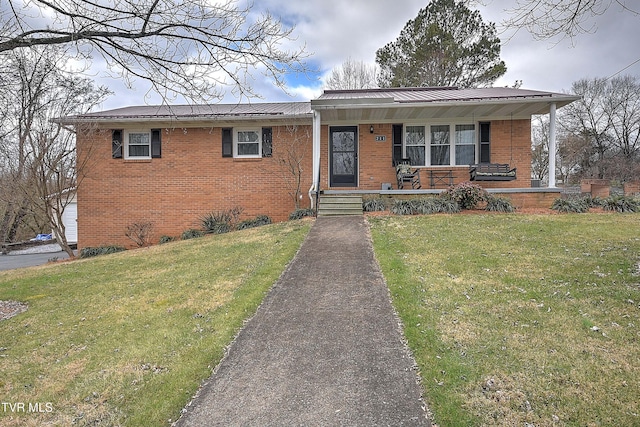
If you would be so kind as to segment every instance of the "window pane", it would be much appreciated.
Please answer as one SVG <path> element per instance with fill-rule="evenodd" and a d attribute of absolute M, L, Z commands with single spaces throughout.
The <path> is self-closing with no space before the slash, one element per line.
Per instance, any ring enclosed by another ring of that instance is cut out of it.
<path fill-rule="evenodd" d="M 149 144 L 150 140 L 150 137 L 148 133 L 129 133 L 129 144 Z"/>
<path fill-rule="evenodd" d="M 411 159 L 411 164 L 415 166 L 424 166 L 426 161 L 425 156 L 425 146 L 406 146 L 406 154 L 409 159 Z"/>
<path fill-rule="evenodd" d="M 480 148 L 480 162 L 483 163 L 489 163 L 490 161 L 490 144 L 486 143 L 481 143 Z"/>
<path fill-rule="evenodd" d="M 456 143 L 456 165 L 467 165 L 475 163 L 475 125 L 456 125 L 455 135 Z"/>
<path fill-rule="evenodd" d="M 257 132 L 255 131 L 239 131 L 238 134 L 238 142 L 250 142 L 254 143 L 259 141 L 259 136 Z"/>
<path fill-rule="evenodd" d="M 353 152 L 340 152 L 338 153 L 334 152 L 333 155 L 333 163 L 332 163 L 334 175 L 351 175 L 355 173 L 355 156 Z"/>
<path fill-rule="evenodd" d="M 456 145 L 456 165 L 470 165 L 475 163 L 475 145 Z"/>
<path fill-rule="evenodd" d="M 148 145 L 129 145 L 128 148 L 128 156 L 131 157 L 149 157 L 150 153 Z"/>
<path fill-rule="evenodd" d="M 239 157 L 240 156 L 247 155 L 259 155 L 259 145 L 256 143 L 239 143 L 237 148 Z"/>
<path fill-rule="evenodd" d="M 406 131 L 406 146 L 413 145 L 425 145 L 425 130 L 423 126 L 407 126 Z"/>
<path fill-rule="evenodd" d="M 431 165 L 450 165 L 450 155 L 449 157 L 450 149 L 450 145 L 431 145 Z"/>
<path fill-rule="evenodd" d="M 349 151 L 355 151 L 355 133 L 351 131 L 347 131 L 341 132 L 336 131 L 332 133 L 332 149 L 334 152 Z"/>
<path fill-rule="evenodd" d="M 456 125 L 456 144 L 475 144 L 475 125 Z"/>
<path fill-rule="evenodd" d="M 431 145 L 450 145 L 449 126 L 447 125 L 438 125 L 436 126 L 431 126 Z"/>

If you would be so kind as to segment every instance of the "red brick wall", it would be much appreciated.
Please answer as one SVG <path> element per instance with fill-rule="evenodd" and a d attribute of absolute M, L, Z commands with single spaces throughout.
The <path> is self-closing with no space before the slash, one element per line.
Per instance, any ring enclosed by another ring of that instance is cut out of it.
<path fill-rule="evenodd" d="M 111 158 L 111 131 L 78 134 L 79 165 L 84 157 L 88 159 L 86 166 L 80 168 L 85 176 L 78 189 L 78 219 L 79 247 L 118 244 L 130 247 L 134 244 L 124 235 L 127 226 L 137 222 L 153 222 L 155 243 L 161 235 L 178 236 L 187 228 L 200 228 L 199 218 L 208 212 L 243 207 L 243 219 L 263 214 L 268 215 L 275 221 L 285 220 L 295 207 L 282 177 L 293 178 L 277 164 L 283 146 L 294 138 L 286 127 L 273 127 L 274 158 L 244 159 L 223 158 L 221 154 L 221 128 L 208 128 L 162 130 L 162 158 L 138 161 Z M 359 190 L 379 190 L 382 183 L 390 183 L 396 188 L 395 170 L 392 165 L 392 124 L 374 124 L 374 134 L 369 132 L 370 124 L 359 126 Z M 494 163 L 508 163 L 518 168 L 518 179 L 510 182 L 482 183 L 484 187 L 530 187 L 530 122 L 526 120 L 492 122 L 491 156 Z M 311 184 L 312 164 L 311 125 L 299 126 L 298 138 L 303 147 L 302 207 L 309 207 L 307 192 Z M 328 126 L 321 127 L 321 189 L 329 189 L 328 146 Z M 468 167 L 455 168 L 455 183 L 469 180 Z M 428 188 L 427 167 L 421 176 L 424 188 Z M 386 141 L 376 141 L 375 136 L 386 136 Z"/>
<path fill-rule="evenodd" d="M 118 244 L 130 247 L 134 245 L 125 235 L 126 227 L 135 222 L 152 222 L 154 226 L 153 242 L 157 242 L 161 235 L 178 236 L 187 228 L 200 228 L 200 217 L 210 212 L 240 207 L 244 208 L 242 219 L 264 214 L 276 221 L 284 221 L 295 208 L 293 200 L 288 194 L 282 176 L 290 180 L 292 176 L 278 166 L 278 160 L 287 141 L 292 141 L 291 133 L 284 127 L 273 127 L 273 158 L 247 159 L 222 158 L 221 128 L 195 128 L 162 130 L 162 158 L 134 161 L 111 158 L 111 130 L 78 135 L 79 165 L 87 158 L 86 166 L 81 168 L 85 176 L 78 187 L 78 218 L 79 248 L 106 244 Z M 307 193 L 311 183 L 311 126 L 300 126 L 301 143 L 303 147 L 302 207 L 309 207 Z"/>

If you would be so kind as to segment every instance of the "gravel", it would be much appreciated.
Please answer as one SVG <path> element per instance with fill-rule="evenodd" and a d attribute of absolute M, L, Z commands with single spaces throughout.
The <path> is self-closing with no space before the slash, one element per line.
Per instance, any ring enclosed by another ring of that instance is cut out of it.
<path fill-rule="evenodd" d="M 61 246 L 56 243 L 52 244 L 47 244 L 39 245 L 24 249 L 12 251 L 8 255 L 20 255 L 31 254 L 46 253 L 50 253 L 61 252 L 62 250 Z"/>
<path fill-rule="evenodd" d="M 8 319 L 17 315 L 27 310 L 29 308 L 26 304 L 15 301 L 0 300 L 0 321 Z"/>

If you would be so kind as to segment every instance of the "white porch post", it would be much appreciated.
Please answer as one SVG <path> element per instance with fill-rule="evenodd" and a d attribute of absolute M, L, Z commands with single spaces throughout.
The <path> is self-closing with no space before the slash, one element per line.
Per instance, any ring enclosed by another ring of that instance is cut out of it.
<path fill-rule="evenodd" d="M 309 191 L 309 197 L 311 204 L 311 209 L 315 208 L 314 194 L 317 194 L 320 188 L 320 155 L 321 125 L 321 116 L 318 111 L 314 110 L 313 113 L 312 138 L 313 149 L 312 152 L 313 156 L 312 185 Z"/>
<path fill-rule="evenodd" d="M 550 107 L 549 128 L 549 169 L 548 173 L 549 177 L 548 188 L 555 188 L 556 186 L 556 119 L 556 103 L 552 103 Z"/>

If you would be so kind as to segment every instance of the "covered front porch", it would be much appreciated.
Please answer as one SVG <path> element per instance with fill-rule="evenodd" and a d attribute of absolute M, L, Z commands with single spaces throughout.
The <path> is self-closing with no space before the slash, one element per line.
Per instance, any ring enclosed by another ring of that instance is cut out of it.
<path fill-rule="evenodd" d="M 555 109 L 579 99 L 574 96 L 509 88 L 461 89 L 453 88 L 398 88 L 354 91 L 327 91 L 318 99 L 311 102 L 313 113 L 313 176 L 309 196 L 313 204 L 320 194 L 355 194 L 386 197 L 412 197 L 438 194 L 449 186 L 470 180 L 469 166 L 473 164 L 501 164 L 515 171 L 509 180 L 482 181 L 477 183 L 491 193 L 510 198 L 516 207 L 549 207 L 562 191 L 555 187 L 555 158 L 550 157 L 548 187 L 542 188 L 531 186 L 531 114 L 550 114 L 550 152 L 555 153 Z M 400 159 L 407 159 L 420 179 L 420 185 L 402 185 L 397 179 L 395 166 Z"/>

